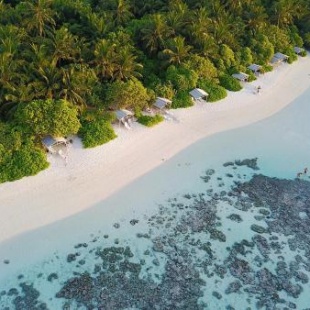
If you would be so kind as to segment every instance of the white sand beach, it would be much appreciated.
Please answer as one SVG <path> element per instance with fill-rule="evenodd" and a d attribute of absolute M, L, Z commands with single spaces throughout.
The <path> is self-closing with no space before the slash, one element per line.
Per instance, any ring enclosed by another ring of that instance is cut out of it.
<path fill-rule="evenodd" d="M 215 133 L 243 126 L 267 118 L 285 107 L 306 90 L 310 85 L 310 55 L 290 65 L 282 64 L 272 72 L 262 75 L 255 82 L 247 83 L 242 91 L 235 93 L 229 93 L 226 99 L 215 103 L 199 103 L 190 109 L 170 110 L 173 115 L 173 120 L 168 120 L 153 128 L 146 128 L 134 122 L 131 131 L 115 125 L 118 138 L 108 144 L 89 150 L 83 149 L 79 140 L 75 138 L 70 148 L 70 153 L 67 166 L 61 158 L 49 154 L 50 168 L 33 177 L 28 177 L 15 182 L 0 184 L 0 205 L 1 219 L 0 242 L 4 241 L 30 230 L 38 228 L 78 213 L 105 199 L 125 186 L 163 163 L 188 146 L 201 139 Z M 254 94 L 253 90 L 258 86 L 262 86 L 259 94 Z"/>

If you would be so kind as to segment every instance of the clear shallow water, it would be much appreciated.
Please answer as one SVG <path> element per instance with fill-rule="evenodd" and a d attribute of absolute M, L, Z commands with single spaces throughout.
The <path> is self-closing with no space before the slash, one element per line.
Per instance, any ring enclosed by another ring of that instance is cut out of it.
<path fill-rule="evenodd" d="M 305 198 L 309 188 L 293 180 L 298 172 L 310 166 L 310 158 L 309 89 L 296 102 L 273 117 L 247 127 L 215 135 L 191 146 L 157 169 L 133 183 L 116 195 L 87 211 L 68 219 L 20 237 L 0 246 L 1 260 L 7 260 L 0 265 L 0 309 L 44 309 L 44 303 L 48 309 L 61 309 L 65 306 L 76 309 L 141 309 L 170 309 L 230 309 L 258 309 L 306 309 L 310 307 L 307 295 L 310 285 L 307 280 L 310 276 L 309 252 L 301 240 L 303 230 L 298 230 L 310 217 L 305 208 L 310 206 L 309 200 Z M 259 229 L 266 228 L 277 212 L 273 207 L 284 204 L 297 210 L 290 218 L 296 217 L 296 222 L 288 223 L 277 218 L 280 227 L 298 227 L 293 231 L 284 232 L 272 226 L 267 232 L 257 233 L 250 228 L 252 224 L 259 225 Z M 257 157 L 260 170 L 254 170 L 244 165 L 222 165 L 229 161 Z M 230 189 L 250 180 L 258 173 L 271 177 L 244 188 L 240 195 Z M 266 186 L 257 200 L 247 198 L 254 185 Z M 280 188 L 278 201 L 266 202 L 274 193 L 270 188 Z M 289 184 L 273 183 L 273 177 L 292 180 Z M 69 283 L 65 281 L 74 278 L 75 282 Z M 301 177 L 309 181 L 308 174 Z"/>

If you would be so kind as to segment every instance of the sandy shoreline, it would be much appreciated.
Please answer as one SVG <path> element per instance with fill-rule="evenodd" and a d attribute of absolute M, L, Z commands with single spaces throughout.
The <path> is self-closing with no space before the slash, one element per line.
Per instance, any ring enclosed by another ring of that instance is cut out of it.
<path fill-rule="evenodd" d="M 242 91 L 237 93 L 230 93 L 226 99 L 218 103 L 198 104 L 189 109 L 170 111 L 178 121 L 166 121 L 150 130 L 135 123 L 131 131 L 115 126 L 119 138 L 103 146 L 90 150 L 83 150 L 79 141 L 75 140 L 71 148 L 68 165 L 64 167 L 64 162 L 58 158 L 50 157 L 51 167 L 47 170 L 34 177 L 30 177 L 14 182 L 0 185 L 0 203 L 1 219 L 0 242 L 6 240 L 24 232 L 55 222 L 86 209 L 101 201 L 159 165 L 196 141 L 215 133 L 247 125 L 270 116 L 286 106 L 306 90 L 310 85 L 310 56 L 300 59 L 292 65 L 283 64 L 273 72 L 260 77 L 257 81 L 246 85 Z M 253 88 L 259 85 L 263 88 L 260 95 L 253 95 Z"/>

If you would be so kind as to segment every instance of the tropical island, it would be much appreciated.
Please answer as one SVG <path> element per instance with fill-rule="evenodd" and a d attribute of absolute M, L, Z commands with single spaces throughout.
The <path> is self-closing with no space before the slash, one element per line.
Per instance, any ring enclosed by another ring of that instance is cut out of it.
<path fill-rule="evenodd" d="M 191 107 L 194 103 L 189 92 L 196 88 L 204 90 L 208 95 L 208 102 L 213 102 L 226 98 L 227 91 L 238 91 L 243 87 L 233 75 L 244 72 L 250 82 L 257 78 L 249 66 L 258 65 L 262 73 L 273 70 L 271 62 L 276 52 L 286 56 L 289 64 L 297 59 L 298 54 L 307 55 L 303 47 L 310 47 L 310 2 L 305 0 L 253 1 L 214 0 L 210 1 L 182 0 L 163 1 L 115 0 L 104 1 L 96 0 L 61 0 L 9 1 L 1 0 L 0 5 L 0 71 L 0 182 L 5 182 L 36 174 L 49 166 L 42 140 L 45 136 L 62 137 L 77 134 L 82 140 L 84 147 L 93 147 L 117 138 L 112 125 L 116 117 L 114 111 L 125 109 L 132 111 L 138 121 L 144 125 L 151 126 L 163 120 L 162 115 L 147 116 L 143 112 L 153 105 L 157 98 L 167 98 L 173 108 Z"/>

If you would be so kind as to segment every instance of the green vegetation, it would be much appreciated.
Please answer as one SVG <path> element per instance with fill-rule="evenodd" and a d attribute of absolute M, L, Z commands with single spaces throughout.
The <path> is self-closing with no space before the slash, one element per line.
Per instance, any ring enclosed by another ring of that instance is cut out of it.
<path fill-rule="evenodd" d="M 225 98 L 227 96 L 227 92 L 225 88 L 209 80 L 203 79 L 198 82 L 199 89 L 200 88 L 206 91 L 209 95 L 207 99 L 208 102 L 215 102 Z"/>
<path fill-rule="evenodd" d="M 35 146 L 32 140 L 22 133 L 19 129 L 3 123 L 0 123 L 0 183 L 2 182 L 13 181 L 21 178 L 27 175 L 34 175 L 49 166 L 48 161 L 47 163 L 45 153 L 41 147 L 41 149 Z"/>
<path fill-rule="evenodd" d="M 239 81 L 231 76 L 227 74 L 224 74 L 219 77 L 219 78 L 221 86 L 227 89 L 227 90 L 234 91 L 238 91 L 242 89 L 242 87 Z"/>
<path fill-rule="evenodd" d="M 76 107 L 72 106 L 65 100 L 53 100 L 49 99 L 47 100 L 35 100 L 18 106 L 16 113 L 14 114 L 16 121 L 22 126 L 24 131 L 35 136 L 44 136 L 49 134 L 58 137 L 74 134 L 78 132 L 80 125 L 77 115 L 77 111 Z"/>
<path fill-rule="evenodd" d="M 151 127 L 163 121 L 164 119 L 165 118 L 161 115 L 157 114 L 154 116 L 144 115 L 140 115 L 137 119 L 138 122 L 145 126 L 150 127 Z"/>
<path fill-rule="evenodd" d="M 241 88 L 238 82 L 231 78 L 231 73 L 237 70 L 244 71 L 251 62 L 263 65 L 266 72 L 271 68 L 267 64 L 275 52 L 282 52 L 289 55 L 289 63 L 297 58 L 293 51 L 293 46 L 310 47 L 310 2 L 306 0 L 255 0 L 251 1 L 217 0 L 204 1 L 192 0 L 147 1 L 135 0 L 13 0 L 1 0 L 0 8 L 0 120 L 10 131 L 9 137 L 19 135 L 21 140 L 13 140 L 16 146 L 11 148 L 11 143 L 1 143 L 1 181 L 13 179 L 4 176 L 3 167 L 16 166 L 21 168 L 19 154 L 36 162 L 36 169 L 18 170 L 14 177 L 33 174 L 46 166 L 46 160 L 41 151 L 41 137 L 47 134 L 58 136 L 79 133 L 85 146 L 93 146 L 107 141 L 113 137 L 109 120 L 100 120 L 100 115 L 114 109 L 123 108 L 135 110 L 149 106 L 157 96 L 162 96 L 173 100 L 172 108 L 187 107 L 193 104 L 188 92 L 199 85 L 210 94 L 209 101 L 219 100 L 226 95 L 224 88 L 235 91 Z M 86 121 L 83 115 L 91 110 L 98 118 Z M 9 153 L 12 159 L 5 159 Z M 7 173 L 12 168 L 5 168 Z"/>
<path fill-rule="evenodd" d="M 79 135 L 82 139 L 83 145 L 86 148 L 91 148 L 96 146 L 101 145 L 110 141 L 117 137 L 110 122 L 109 122 L 102 118 L 98 118 L 98 119 L 87 121 L 86 120 L 82 122 L 82 126 L 79 131 Z"/>
<path fill-rule="evenodd" d="M 172 101 L 171 108 L 175 109 L 178 108 L 185 108 L 190 107 L 194 105 L 194 102 L 191 97 L 187 91 L 180 91 L 174 96 Z"/>

